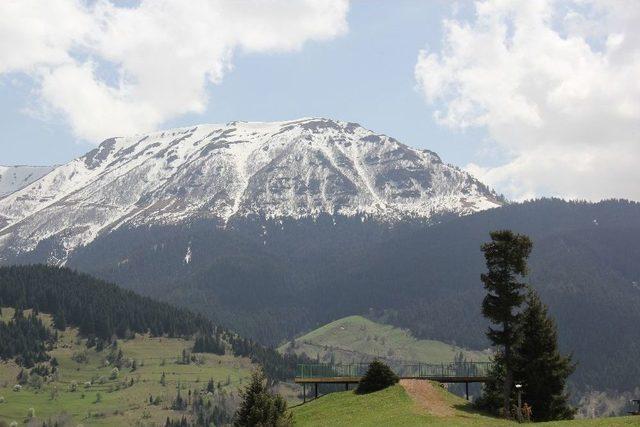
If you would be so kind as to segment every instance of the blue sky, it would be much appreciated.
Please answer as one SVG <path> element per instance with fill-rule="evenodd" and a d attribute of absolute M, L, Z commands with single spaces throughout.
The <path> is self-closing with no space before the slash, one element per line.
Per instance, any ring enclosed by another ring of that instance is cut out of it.
<path fill-rule="evenodd" d="M 585 199 L 628 198 L 640 201 L 640 87 L 637 83 L 640 70 L 640 1 L 603 2 L 596 0 L 467 0 L 453 1 L 391 0 L 137 0 L 20 0 L 0 3 L 0 164 L 59 164 L 81 155 L 108 137 L 173 127 L 238 120 L 269 121 L 318 116 L 356 122 L 376 132 L 385 133 L 413 147 L 434 150 L 447 162 L 461 167 L 513 200 L 544 196 Z"/>
<path fill-rule="evenodd" d="M 437 152 L 448 162 L 462 166 L 472 160 L 479 143 L 485 136 L 483 130 L 453 131 L 436 124 L 432 118 L 432 110 L 416 88 L 414 73 L 417 52 L 427 45 L 436 47 L 440 45 L 442 18 L 451 12 L 452 7 L 448 2 L 406 0 L 393 2 L 374 0 L 353 2 L 348 15 L 349 33 L 329 41 L 308 41 L 301 51 L 281 53 L 256 53 L 236 52 L 232 70 L 226 74 L 220 84 L 208 84 L 210 101 L 205 113 L 185 114 L 165 122 L 162 127 L 186 126 L 191 124 L 227 122 L 232 120 L 271 121 L 310 116 L 319 116 L 357 122 L 372 130 L 390 135 L 411 146 L 430 149 Z M 93 145 L 74 136 L 61 116 L 43 120 L 26 113 L 35 99 L 28 77 L 12 74 L 2 78 L 0 106 L 1 164 L 38 164 L 63 163 L 91 149 Z"/>

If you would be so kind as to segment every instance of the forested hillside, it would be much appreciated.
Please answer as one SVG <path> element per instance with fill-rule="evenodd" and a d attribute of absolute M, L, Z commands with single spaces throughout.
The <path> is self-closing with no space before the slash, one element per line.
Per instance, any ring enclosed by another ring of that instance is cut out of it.
<path fill-rule="evenodd" d="M 167 335 L 171 337 L 213 333 L 218 337 L 222 334 L 208 319 L 185 310 L 138 295 L 132 291 L 118 288 L 116 285 L 96 280 L 85 274 L 76 274 L 69 270 L 37 265 L 27 267 L 15 266 L 0 269 L 0 300 L 6 305 L 23 308 L 35 308 L 48 313 L 53 313 L 58 322 L 67 323 L 77 326 L 83 335 L 105 340 L 110 340 L 112 336 L 123 338 L 132 333 L 150 333 L 155 336 Z"/>
<path fill-rule="evenodd" d="M 149 334 L 154 337 L 168 337 L 195 338 L 194 352 L 225 354 L 228 348 L 232 355 L 246 357 L 264 366 L 265 372 L 274 379 L 292 378 L 297 359 L 294 355 L 282 357 L 277 352 L 215 325 L 211 320 L 182 308 L 141 296 L 129 290 L 122 289 L 117 286 L 65 268 L 32 265 L 5 267 L 0 268 L 0 305 L 15 307 L 19 312 L 9 323 L 0 325 L 0 355 L 4 359 L 18 357 L 17 361 L 27 367 L 46 359 L 45 346 L 47 341 L 56 341 L 51 334 L 33 314 L 27 317 L 22 316 L 21 309 L 32 309 L 52 314 L 55 328 L 63 331 L 67 325 L 77 327 L 81 336 L 89 340 L 89 345 L 106 346 L 117 338 L 130 338 L 136 334 Z"/>
<path fill-rule="evenodd" d="M 418 337 L 435 339 L 476 349 L 488 347 L 484 335 L 486 324 L 479 312 L 483 292 L 479 277 L 485 266 L 479 248 L 491 230 L 505 228 L 530 235 L 534 243 L 529 281 L 539 292 L 558 321 L 562 350 L 574 353 L 579 366 L 572 380 L 581 387 L 633 389 L 639 368 L 632 355 L 639 352 L 640 294 L 640 204 L 623 201 L 592 203 L 540 200 L 494 209 L 461 218 L 440 218 L 437 224 L 428 225 L 418 221 L 406 221 L 390 224 L 359 217 L 324 216 L 306 219 L 269 221 L 258 217 L 223 224 L 203 220 L 179 226 L 157 226 L 118 230 L 77 251 L 68 264 L 147 294 L 190 307 L 221 324 L 268 344 L 279 344 L 286 339 L 350 314 L 367 314 L 409 329 Z M 45 243 L 29 256 L 33 261 L 46 252 Z"/>

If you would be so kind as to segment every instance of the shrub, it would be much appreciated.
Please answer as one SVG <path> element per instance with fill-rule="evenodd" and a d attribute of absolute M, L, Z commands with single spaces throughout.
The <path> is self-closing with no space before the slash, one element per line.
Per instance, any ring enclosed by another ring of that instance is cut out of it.
<path fill-rule="evenodd" d="M 59 393 L 58 392 L 57 386 L 52 386 L 50 390 L 50 400 L 54 400 L 58 398 Z"/>
<path fill-rule="evenodd" d="M 88 362 L 88 358 L 86 350 L 81 350 L 83 351 L 74 352 L 71 358 L 76 362 L 79 363 L 86 363 Z"/>
<path fill-rule="evenodd" d="M 357 394 L 362 394 L 369 393 L 381 390 L 395 384 L 399 381 L 399 377 L 385 364 L 380 361 L 376 360 L 371 362 L 366 373 L 360 381 L 356 390 Z"/>
<path fill-rule="evenodd" d="M 18 392 L 22 390 L 22 386 L 19 384 L 17 384 L 13 386 L 13 390 L 14 392 Z"/>
<path fill-rule="evenodd" d="M 72 381 L 69 386 L 69 391 L 71 392 L 75 392 L 77 390 L 77 386 L 78 386 L 76 381 Z"/>
<path fill-rule="evenodd" d="M 33 388 L 34 389 L 40 389 L 44 382 L 44 378 L 37 374 L 30 374 L 28 382 L 29 386 Z"/>
<path fill-rule="evenodd" d="M 27 414 L 27 418 L 29 418 L 30 419 L 35 417 L 35 410 L 32 406 L 30 409 L 29 407 Z"/>
<path fill-rule="evenodd" d="M 4 403 L 5 401 L 5 400 L 4 396 L 0 396 L 0 404 Z"/>
<path fill-rule="evenodd" d="M 113 380 L 117 379 L 119 374 L 119 369 L 116 367 L 114 367 L 111 371 L 110 375 L 110 379 Z"/>

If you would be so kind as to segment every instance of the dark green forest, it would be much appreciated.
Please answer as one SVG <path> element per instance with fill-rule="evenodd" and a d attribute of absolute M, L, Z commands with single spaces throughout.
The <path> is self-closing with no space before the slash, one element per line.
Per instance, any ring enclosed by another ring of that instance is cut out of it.
<path fill-rule="evenodd" d="M 208 319 L 185 310 L 138 295 L 132 291 L 119 288 L 115 285 L 94 279 L 85 274 L 77 274 L 66 268 L 54 268 L 41 265 L 23 267 L 17 266 L 0 268 L 0 300 L 5 305 L 21 308 L 36 308 L 79 328 L 81 334 L 85 336 L 94 336 L 103 340 L 110 340 L 113 336 L 124 338 L 131 333 L 150 333 L 154 336 L 166 335 L 170 337 L 189 336 L 198 333 L 213 333 L 219 336 L 220 332 Z"/>
<path fill-rule="evenodd" d="M 81 249 L 69 260 L 69 265 L 135 290 L 195 310 L 220 325 L 271 346 L 336 319 L 353 314 L 364 314 L 411 330 L 417 337 L 437 339 L 477 349 L 490 346 L 483 334 L 487 325 L 479 310 L 483 292 L 479 278 L 484 266 L 479 249 L 491 230 L 506 228 L 529 235 L 534 244 L 528 281 L 548 303 L 551 316 L 557 320 L 561 351 L 573 353 L 578 366 L 572 378 L 574 387 L 627 390 L 635 388 L 640 369 L 633 355 L 640 353 L 640 262 L 640 204 L 616 200 L 592 203 L 545 199 L 511 205 L 460 218 L 440 218 L 432 224 L 410 221 L 388 224 L 357 217 L 324 216 L 314 219 L 269 221 L 259 217 L 232 221 L 225 227 L 207 220 L 182 226 L 162 226 L 118 230 Z M 191 248 L 191 263 L 183 261 L 187 248 Z M 38 249 L 24 259 L 39 257 Z"/>
<path fill-rule="evenodd" d="M 38 317 L 36 311 L 31 312 L 30 316 L 25 316 L 22 310 L 17 309 L 12 319 L 5 323 L 0 321 L 0 360 L 15 359 L 19 365 L 29 368 L 33 367 L 36 363 L 46 361 L 50 357 L 46 354 L 49 344 L 55 342 L 55 334 L 46 327 Z"/>

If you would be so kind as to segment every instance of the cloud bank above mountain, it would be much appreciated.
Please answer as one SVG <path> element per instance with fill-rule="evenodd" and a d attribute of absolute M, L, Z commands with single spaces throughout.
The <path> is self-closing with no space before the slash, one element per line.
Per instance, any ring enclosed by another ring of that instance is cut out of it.
<path fill-rule="evenodd" d="M 144 0 L 128 7 L 106 0 L 87 2 L 76 0 L 7 0 L 0 3 L 0 74 L 24 74 L 34 81 L 35 113 L 44 116 L 62 116 L 78 138 L 95 142 L 109 136 L 124 135 L 152 130 L 168 120 L 186 113 L 202 113 L 210 100 L 207 91 L 207 85 L 220 83 L 227 72 L 232 69 L 234 52 L 263 53 L 298 51 L 306 42 L 330 40 L 347 32 L 348 0 L 152 0 Z"/>
<path fill-rule="evenodd" d="M 455 129 L 481 127 L 487 130 L 490 145 L 506 159 L 496 166 L 480 165 L 496 163 L 496 159 L 486 158 L 468 165 L 467 169 L 483 181 L 516 200 L 542 195 L 595 199 L 617 197 L 640 200 L 640 48 L 640 3 L 636 1 L 504 1 L 492 0 L 475 2 L 475 12 L 470 19 L 454 18 L 444 20 L 442 46 L 439 50 L 425 49 L 419 52 L 415 73 L 419 89 L 434 108 L 434 117 L 441 125 Z"/>

